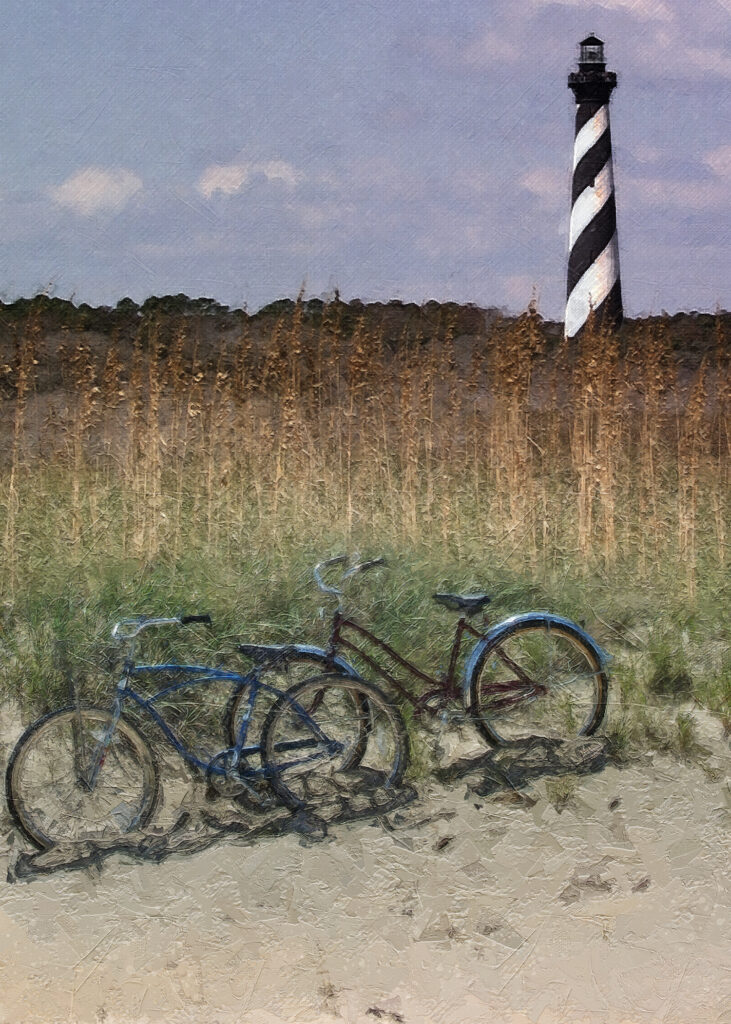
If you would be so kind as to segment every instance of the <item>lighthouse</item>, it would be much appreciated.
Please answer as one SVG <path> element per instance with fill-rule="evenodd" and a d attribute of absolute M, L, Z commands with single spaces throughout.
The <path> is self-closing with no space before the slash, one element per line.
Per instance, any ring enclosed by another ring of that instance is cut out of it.
<path fill-rule="evenodd" d="M 576 109 L 565 330 L 565 335 L 570 338 L 579 332 L 593 311 L 596 323 L 617 327 L 623 319 L 609 112 L 609 98 L 617 83 L 616 73 L 606 71 L 603 41 L 591 34 L 581 42 L 578 70 L 569 74 L 568 83 L 576 99 Z"/>

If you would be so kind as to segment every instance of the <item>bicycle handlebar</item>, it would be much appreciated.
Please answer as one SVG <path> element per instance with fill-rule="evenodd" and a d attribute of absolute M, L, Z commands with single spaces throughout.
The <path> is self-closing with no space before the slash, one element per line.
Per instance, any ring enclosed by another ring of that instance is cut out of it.
<path fill-rule="evenodd" d="M 172 625 L 184 625 L 194 622 L 200 622 L 208 624 L 213 624 L 210 614 L 201 615 L 190 615 L 171 618 L 147 618 L 143 616 L 135 618 L 124 619 L 117 622 L 112 629 L 111 634 L 112 638 L 127 640 L 132 639 L 145 629 L 155 626 Z"/>
<path fill-rule="evenodd" d="M 356 564 L 344 573 L 342 579 L 345 580 L 355 574 L 355 573 L 365 571 L 373 567 L 386 564 L 385 558 L 383 556 L 361 563 Z"/>
<path fill-rule="evenodd" d="M 338 587 L 330 586 L 323 581 L 321 571 L 334 565 L 344 564 L 349 561 L 349 555 L 339 555 L 318 563 L 314 569 L 314 577 L 319 588 L 322 592 L 333 594 L 338 597 L 342 596 L 342 590 Z M 361 563 L 357 561 L 359 555 L 355 553 L 353 557 L 357 562 L 341 575 L 340 585 L 359 572 L 365 571 L 373 567 L 387 564 L 383 556 Z"/>

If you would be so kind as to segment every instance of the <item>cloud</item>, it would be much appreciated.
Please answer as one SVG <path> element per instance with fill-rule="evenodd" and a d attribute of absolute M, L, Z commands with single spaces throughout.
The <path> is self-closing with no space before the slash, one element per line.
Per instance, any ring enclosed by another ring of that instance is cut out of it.
<path fill-rule="evenodd" d="M 396 200 L 412 201 L 416 199 L 423 199 L 429 195 L 424 168 L 401 163 L 391 156 L 381 153 L 355 161 L 349 166 L 342 183 L 350 196 L 354 194 L 372 203 L 377 202 L 381 204 Z"/>
<path fill-rule="evenodd" d="M 718 26 L 715 20 L 695 18 L 692 11 L 688 10 L 671 24 L 653 27 L 651 31 L 638 33 L 631 44 L 635 68 L 652 77 L 675 78 L 696 81 L 705 81 L 710 78 L 731 79 L 731 56 L 727 48 L 719 44 L 718 40 L 723 38 L 727 26 L 725 17 Z"/>
<path fill-rule="evenodd" d="M 728 206 L 728 183 L 710 179 L 698 181 L 687 180 L 681 181 L 656 178 L 630 179 L 628 185 L 630 190 L 639 201 L 651 206 L 679 208 L 686 211 L 699 212 Z"/>
<path fill-rule="evenodd" d="M 305 228 L 319 230 L 345 224 L 347 222 L 352 223 L 356 212 L 356 207 L 353 203 L 332 202 L 322 201 L 324 202 L 303 203 L 293 207 L 293 211 Z"/>
<path fill-rule="evenodd" d="M 727 144 L 705 154 L 704 161 L 717 176 L 726 178 L 731 177 L 731 145 Z"/>
<path fill-rule="evenodd" d="M 644 142 L 638 142 L 627 151 L 638 161 L 642 163 L 654 163 L 658 161 L 662 155 L 662 151 L 659 148 Z"/>
<path fill-rule="evenodd" d="M 547 167 L 535 169 L 524 176 L 521 180 L 522 187 L 538 198 L 543 206 L 550 209 L 555 209 L 565 206 L 568 202 L 569 187 L 566 173 Z"/>
<path fill-rule="evenodd" d="M 268 180 L 272 181 L 276 180 L 281 181 L 286 185 L 293 188 L 302 178 L 302 174 L 291 165 L 283 161 L 272 161 L 254 165 L 254 171 L 262 173 Z"/>
<path fill-rule="evenodd" d="M 684 47 L 675 55 L 681 62 L 681 69 L 686 73 L 691 72 L 702 78 L 714 75 L 724 78 L 731 78 L 731 55 L 719 47 L 701 46 Z"/>
<path fill-rule="evenodd" d="M 683 78 L 698 79 L 705 79 L 712 75 L 721 78 L 731 78 L 731 58 L 727 50 L 723 50 L 720 46 L 685 46 L 682 40 L 672 40 L 669 45 L 664 47 L 662 52 L 672 58 L 673 62 L 669 67 L 673 69 L 673 74 Z"/>
<path fill-rule="evenodd" d="M 485 29 L 473 39 L 458 39 L 450 36 L 436 35 L 427 36 L 419 42 L 419 48 L 441 66 L 449 69 L 462 68 L 470 70 L 483 70 L 497 65 L 513 63 L 524 58 L 524 49 L 520 39 L 512 40 L 502 33 L 489 29 Z"/>
<path fill-rule="evenodd" d="M 90 216 L 98 212 L 123 207 L 143 186 L 142 180 L 131 171 L 121 168 L 106 168 L 91 166 L 80 170 L 58 186 L 52 187 L 47 191 L 55 203 L 67 207 L 84 216 Z"/>
<path fill-rule="evenodd" d="M 643 20 L 654 20 L 668 22 L 673 20 L 673 14 L 669 4 L 661 0 L 594 0 L 595 5 L 611 11 L 626 11 Z M 586 0 L 530 0 L 536 6 L 544 6 L 559 5 L 564 6 L 587 7 Z"/>
<path fill-rule="evenodd" d="M 487 30 L 466 48 L 462 56 L 462 62 L 478 67 L 500 63 L 509 63 L 523 56 L 517 46 L 504 37 L 493 31 Z"/>
<path fill-rule="evenodd" d="M 226 195 L 234 194 L 244 186 L 250 177 L 249 165 L 241 164 L 227 166 L 215 165 L 209 166 L 202 174 L 197 185 L 197 190 L 206 198 L 210 198 L 216 191 Z"/>
<path fill-rule="evenodd" d="M 700 212 L 726 208 L 728 204 L 729 177 L 731 179 L 731 144 L 725 144 L 704 153 L 703 162 L 712 173 L 703 178 L 676 180 L 657 177 L 632 177 L 627 182 L 628 191 L 638 200 L 650 206 L 682 209 L 689 212 Z"/>
<path fill-rule="evenodd" d="M 209 200 L 216 192 L 226 195 L 232 195 L 238 192 L 250 181 L 257 176 L 262 176 L 271 182 L 278 181 L 292 189 L 302 178 L 302 174 L 286 161 L 276 160 L 274 161 L 253 163 L 245 162 L 226 165 L 211 165 L 204 170 L 196 186 L 199 193 Z"/>

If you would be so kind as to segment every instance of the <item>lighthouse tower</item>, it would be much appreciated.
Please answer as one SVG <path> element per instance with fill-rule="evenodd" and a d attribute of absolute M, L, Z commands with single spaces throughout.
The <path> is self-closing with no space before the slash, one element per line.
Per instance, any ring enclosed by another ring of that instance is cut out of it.
<path fill-rule="evenodd" d="M 597 323 L 616 326 L 622 321 L 622 307 L 609 112 L 609 97 L 617 82 L 616 73 L 607 72 L 602 41 L 591 34 L 581 42 L 578 70 L 569 74 L 568 85 L 574 93 L 577 105 L 575 131 L 565 334 L 571 338 L 580 331 L 593 309 Z"/>

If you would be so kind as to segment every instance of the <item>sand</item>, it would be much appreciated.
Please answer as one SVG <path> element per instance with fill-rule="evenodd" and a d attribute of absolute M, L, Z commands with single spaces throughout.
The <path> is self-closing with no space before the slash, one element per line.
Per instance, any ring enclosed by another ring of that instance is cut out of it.
<path fill-rule="evenodd" d="M 326 1022 L 427 1024 L 596 1022 L 681 1024 L 731 1021 L 728 746 L 717 723 L 709 717 L 701 722 L 709 752 L 705 769 L 655 754 L 623 769 L 603 760 L 596 740 L 565 804 L 558 798 L 550 776 L 535 771 L 522 789 L 494 785 L 480 745 L 456 733 L 445 739 L 445 781 L 420 783 L 416 800 L 384 816 L 333 825 L 319 842 L 297 832 L 259 837 L 221 833 L 203 851 L 174 853 L 157 864 L 117 852 L 82 870 L 61 869 L 0 884 L 0 1022 L 4 1024 L 194 1022 L 198 1024 Z M 181 804 L 192 810 L 183 832 L 202 835 L 194 810 L 201 784 L 179 774 L 166 782 L 166 801 L 156 826 L 163 833 L 176 819 Z M 4 814 L 0 853 L 3 877 L 28 861 L 26 847 Z M 6 708 L 3 719 L 4 754 L 16 723 Z M 215 805 L 221 821 L 235 812 L 224 799 Z"/>

